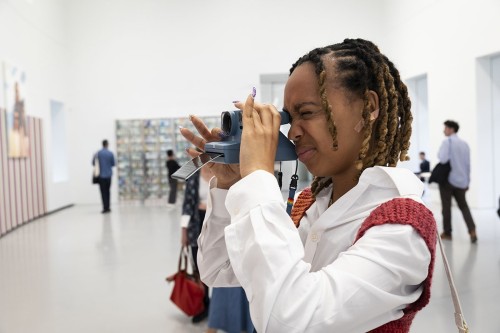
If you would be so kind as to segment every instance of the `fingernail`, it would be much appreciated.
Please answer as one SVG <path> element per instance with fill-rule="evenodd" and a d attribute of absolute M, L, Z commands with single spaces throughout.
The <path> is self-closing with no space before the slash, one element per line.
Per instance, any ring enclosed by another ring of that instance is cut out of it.
<path fill-rule="evenodd" d="M 256 94 L 256 89 L 254 86 L 252 89 L 252 97 L 255 98 Z"/>
<path fill-rule="evenodd" d="M 180 131 L 181 130 L 185 127 L 183 127 L 179 125 L 178 127 Z"/>
<path fill-rule="evenodd" d="M 195 116 L 192 114 L 189 115 L 189 120 L 193 120 L 191 119 Z"/>
<path fill-rule="evenodd" d="M 233 104 L 241 102 L 238 100 L 234 100 L 236 101 L 232 101 Z"/>
<path fill-rule="evenodd" d="M 219 137 L 222 139 L 226 138 L 228 135 L 224 132 L 222 131 L 218 133 Z"/>

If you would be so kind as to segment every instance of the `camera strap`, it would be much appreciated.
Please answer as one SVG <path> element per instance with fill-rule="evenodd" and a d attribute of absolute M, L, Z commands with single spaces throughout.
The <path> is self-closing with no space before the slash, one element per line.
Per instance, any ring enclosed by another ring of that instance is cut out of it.
<path fill-rule="evenodd" d="M 291 213 L 294 201 L 295 193 L 297 188 L 298 180 L 299 178 L 297 174 L 298 168 L 298 162 L 296 159 L 296 167 L 295 172 L 291 177 L 291 181 L 289 187 L 289 192 L 287 202 L 286 212 L 287 212 L 289 216 Z M 281 178 L 282 175 L 281 170 L 281 162 L 280 164 L 280 171 L 278 174 L 278 178 Z M 280 187 L 281 189 L 281 179 L 278 180 Z"/>

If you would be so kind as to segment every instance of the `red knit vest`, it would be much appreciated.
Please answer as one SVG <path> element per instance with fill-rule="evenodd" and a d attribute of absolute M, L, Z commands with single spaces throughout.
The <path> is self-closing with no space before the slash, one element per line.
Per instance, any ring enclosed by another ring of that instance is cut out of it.
<path fill-rule="evenodd" d="M 432 212 L 423 205 L 411 199 L 397 198 L 384 203 L 372 211 L 363 223 L 358 231 L 355 242 L 362 237 L 369 228 L 375 226 L 389 223 L 411 225 L 419 234 L 424 240 L 431 254 L 431 260 L 428 269 L 428 274 L 426 278 L 423 282 L 423 290 L 421 295 L 418 300 L 408 306 L 403 310 L 404 314 L 400 319 L 387 323 L 369 332 L 372 333 L 405 333 L 409 332 L 411 324 L 417 312 L 427 305 L 430 299 L 431 284 L 434 266 L 436 242 L 436 224 Z M 306 210 L 311 206 L 314 201 L 310 187 L 301 192 L 295 203 L 291 213 L 292 220 L 298 228 L 300 220 L 304 215 Z"/>

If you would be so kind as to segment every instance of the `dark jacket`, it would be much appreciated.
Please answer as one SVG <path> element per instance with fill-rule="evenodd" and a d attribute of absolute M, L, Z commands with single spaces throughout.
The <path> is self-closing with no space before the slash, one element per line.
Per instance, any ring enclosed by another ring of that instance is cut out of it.
<path fill-rule="evenodd" d="M 200 175 L 200 171 L 197 171 L 194 175 L 189 178 L 186 182 L 184 198 L 182 209 L 182 215 L 188 215 L 191 217 L 187 228 L 188 237 L 188 241 L 190 246 L 197 246 L 197 240 L 200 233 L 203 221 L 200 220 L 198 205 L 199 205 L 199 191 Z"/>

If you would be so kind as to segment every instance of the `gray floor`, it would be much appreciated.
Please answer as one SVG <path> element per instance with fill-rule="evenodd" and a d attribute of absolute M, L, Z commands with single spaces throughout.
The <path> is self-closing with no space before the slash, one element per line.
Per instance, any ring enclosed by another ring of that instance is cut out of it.
<path fill-rule="evenodd" d="M 164 281 L 164 277 L 176 271 L 180 238 L 178 222 L 180 214 L 180 207 L 169 210 L 163 206 L 115 205 L 111 214 L 101 215 L 99 206 L 75 206 L 30 223 L 0 238 L 0 333 L 135 332 L 204 332 L 207 322 L 195 325 L 169 302 L 171 286 Z M 500 332 L 500 221 L 494 210 L 472 210 L 477 225 L 479 241 L 477 245 L 471 245 L 460 212 L 453 207 L 454 239 L 444 243 L 462 301 L 462 305 L 472 333 Z M 441 259 L 437 257 L 431 302 L 415 319 L 411 332 L 455 332 L 452 303 Z M 431 188 L 427 193 L 426 199 L 441 225 L 436 189 Z"/>

